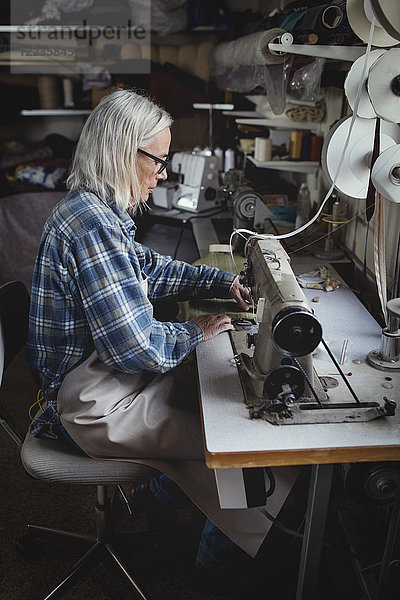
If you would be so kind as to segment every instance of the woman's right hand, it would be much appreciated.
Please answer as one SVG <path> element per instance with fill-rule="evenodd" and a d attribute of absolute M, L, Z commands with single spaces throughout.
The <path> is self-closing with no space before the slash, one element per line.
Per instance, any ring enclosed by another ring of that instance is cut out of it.
<path fill-rule="evenodd" d="M 208 340 L 211 339 L 220 333 L 225 331 L 232 330 L 233 326 L 230 317 L 224 314 L 205 314 L 193 318 L 192 321 L 199 325 L 202 330 L 204 334 L 204 340 Z"/>

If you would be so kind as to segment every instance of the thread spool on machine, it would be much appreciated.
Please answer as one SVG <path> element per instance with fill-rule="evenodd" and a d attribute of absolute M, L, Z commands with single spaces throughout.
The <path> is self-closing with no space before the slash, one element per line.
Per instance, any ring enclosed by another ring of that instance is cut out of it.
<path fill-rule="evenodd" d="M 338 227 L 348 222 L 348 220 L 341 213 L 341 205 L 338 199 L 332 203 L 332 213 L 322 213 L 322 221 L 328 224 L 328 233 L 325 239 L 324 248 L 313 253 L 314 256 L 319 259 L 328 261 L 341 259 L 344 255 L 344 251 L 337 247 L 335 247 L 335 235 Z"/>

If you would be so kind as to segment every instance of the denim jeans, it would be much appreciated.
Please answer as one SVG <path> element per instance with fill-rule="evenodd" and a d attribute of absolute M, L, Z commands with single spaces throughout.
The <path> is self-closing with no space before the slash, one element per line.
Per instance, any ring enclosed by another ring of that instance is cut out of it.
<path fill-rule="evenodd" d="M 238 558 L 242 551 L 222 531 L 218 529 L 210 519 L 207 519 L 203 529 L 198 549 L 197 560 L 201 567 L 208 570 L 219 571 L 229 570 L 235 568 Z M 150 480 L 150 489 L 159 502 L 170 508 L 184 508 L 190 500 L 177 484 L 164 474 Z"/>

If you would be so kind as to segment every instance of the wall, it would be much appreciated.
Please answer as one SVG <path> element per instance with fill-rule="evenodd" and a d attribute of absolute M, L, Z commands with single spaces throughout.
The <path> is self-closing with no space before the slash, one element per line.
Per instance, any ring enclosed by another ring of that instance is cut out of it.
<path fill-rule="evenodd" d="M 72 140 L 77 140 L 79 136 L 84 123 L 84 117 L 77 117 L 21 117 L 18 122 L 14 127 L 3 127 L 0 129 L 1 135 L 1 140 L 10 140 L 15 139 L 27 142 L 40 142 L 49 134 L 57 133 L 66 137 Z"/>

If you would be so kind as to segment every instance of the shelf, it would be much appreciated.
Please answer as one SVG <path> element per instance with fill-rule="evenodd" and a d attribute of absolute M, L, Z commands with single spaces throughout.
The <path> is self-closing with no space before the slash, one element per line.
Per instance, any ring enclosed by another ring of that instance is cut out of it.
<path fill-rule="evenodd" d="M 35 117 L 40 116 L 44 117 L 51 116 L 70 116 L 74 117 L 81 116 L 86 116 L 93 112 L 89 109 L 28 109 L 30 110 L 24 109 L 20 111 L 20 115 L 26 117 Z"/>
<path fill-rule="evenodd" d="M 303 173 L 313 173 L 319 168 L 320 164 L 319 162 L 303 161 L 287 161 L 283 160 L 279 161 L 275 161 L 261 162 L 256 160 L 247 154 L 246 158 L 258 168 L 262 168 Z"/>
<path fill-rule="evenodd" d="M 321 123 L 307 122 L 294 122 L 287 118 L 268 119 L 266 118 L 237 118 L 236 123 L 240 124 L 264 126 L 272 128 L 295 130 L 306 130 L 319 132 Z"/>
<path fill-rule="evenodd" d="M 354 62 L 356 60 L 366 52 L 366 46 L 332 46 L 315 44 L 301 45 L 297 44 L 285 45 L 277 43 L 269 43 L 268 45 L 269 49 L 275 52 L 303 55 L 305 56 L 320 57 L 329 59 Z"/>
<path fill-rule="evenodd" d="M 262 114 L 255 111 L 247 111 L 233 110 L 231 111 L 223 111 L 222 115 L 227 116 L 229 116 L 241 118 L 248 118 L 253 120 L 255 118 L 263 118 Z"/>

